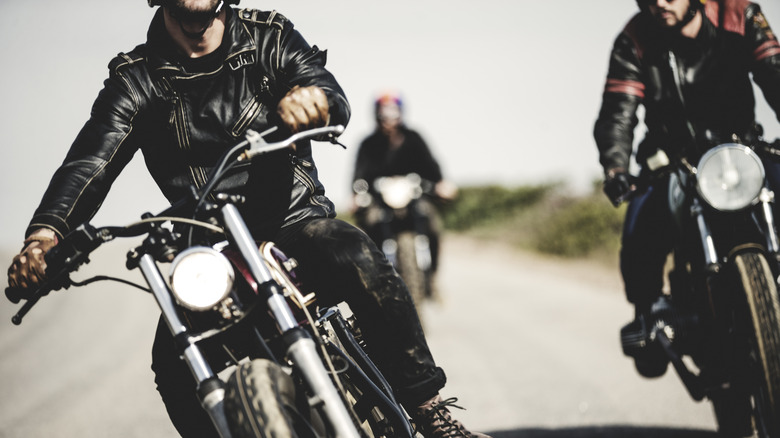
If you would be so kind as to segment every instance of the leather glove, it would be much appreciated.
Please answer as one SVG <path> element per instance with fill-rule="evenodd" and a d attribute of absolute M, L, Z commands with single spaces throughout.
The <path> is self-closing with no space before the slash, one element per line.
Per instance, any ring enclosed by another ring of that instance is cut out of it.
<path fill-rule="evenodd" d="M 282 98 L 277 107 L 277 112 L 283 122 L 291 132 L 296 133 L 303 130 L 318 127 L 327 126 L 329 119 L 329 106 L 326 94 L 322 89 L 316 86 L 301 87 L 295 86 Z"/>
<path fill-rule="evenodd" d="M 17 287 L 26 289 L 36 287 L 42 283 L 46 278 L 46 263 L 44 257 L 47 252 L 57 244 L 56 237 L 44 235 L 47 233 L 34 233 L 24 241 L 24 246 L 21 252 L 15 256 L 8 270 L 8 287 Z"/>
<path fill-rule="evenodd" d="M 635 188 L 630 182 L 628 173 L 623 169 L 618 168 L 607 171 L 603 187 L 603 191 L 615 207 L 619 206 L 625 199 L 628 194 L 632 192 Z"/>

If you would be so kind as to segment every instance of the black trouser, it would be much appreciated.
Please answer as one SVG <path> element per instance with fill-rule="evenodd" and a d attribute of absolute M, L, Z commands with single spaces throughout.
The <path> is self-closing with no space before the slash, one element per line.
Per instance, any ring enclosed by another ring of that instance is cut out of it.
<path fill-rule="evenodd" d="M 633 198 L 627 209 L 623 229 L 620 256 L 620 267 L 624 282 L 627 300 L 643 311 L 649 310 L 651 304 L 661 295 L 664 280 L 663 271 L 667 255 L 671 252 L 673 244 L 672 237 L 674 226 L 667 201 L 668 184 L 664 182 L 651 186 L 643 193 Z"/>
<path fill-rule="evenodd" d="M 444 372 L 436 366 L 428 347 L 411 297 L 403 282 L 387 261 L 382 253 L 366 234 L 346 222 L 327 218 L 314 218 L 282 229 L 274 240 L 280 249 L 300 263 L 296 271 L 304 283 L 314 284 L 320 304 L 330 305 L 343 301 L 348 303 L 358 320 L 372 358 L 393 387 L 400 402 L 410 411 L 436 394 L 446 381 Z M 179 358 L 167 326 L 161 322 L 155 339 L 152 368 L 156 375 L 155 381 L 173 423 L 183 437 L 201 437 L 217 435 L 205 412 L 201 409 L 195 393 L 195 383 L 189 369 Z"/>

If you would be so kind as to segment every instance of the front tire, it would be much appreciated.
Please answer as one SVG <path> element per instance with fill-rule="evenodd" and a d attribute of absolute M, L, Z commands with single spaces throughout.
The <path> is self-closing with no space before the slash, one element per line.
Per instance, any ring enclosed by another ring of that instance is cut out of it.
<path fill-rule="evenodd" d="M 420 308 L 427 294 L 426 289 L 426 275 L 418 266 L 415 243 L 415 232 L 405 231 L 398 234 L 397 239 L 398 248 L 397 252 L 399 273 L 406 284 L 416 306 Z"/>
<path fill-rule="evenodd" d="M 257 359 L 247 363 L 241 364 L 230 378 L 227 385 L 225 397 L 225 411 L 233 438 L 287 437 L 297 437 L 293 419 L 296 411 L 296 389 L 292 378 L 276 363 L 263 359 Z"/>
<path fill-rule="evenodd" d="M 780 430 L 780 303 L 778 299 L 777 285 L 767 260 L 761 253 L 745 251 L 734 256 L 734 264 L 746 296 L 752 322 L 751 375 L 749 379 L 754 390 L 754 407 L 755 423 L 759 437 L 775 436 Z"/>

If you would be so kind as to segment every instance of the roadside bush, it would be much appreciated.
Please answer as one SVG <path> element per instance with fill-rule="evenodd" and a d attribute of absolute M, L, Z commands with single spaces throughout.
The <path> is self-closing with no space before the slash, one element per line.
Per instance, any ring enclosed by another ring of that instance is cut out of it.
<path fill-rule="evenodd" d="M 519 212 L 533 207 L 551 193 L 556 185 L 552 184 L 527 186 L 515 188 L 508 188 L 496 185 L 461 188 L 458 198 L 452 203 L 445 205 L 441 208 L 444 225 L 446 229 L 457 231 L 463 231 L 479 227 L 500 224 Z"/>
<path fill-rule="evenodd" d="M 599 193 L 580 199 L 571 200 L 555 211 L 538 231 L 536 235 L 535 246 L 539 252 L 569 257 L 580 257 L 585 256 L 595 251 L 616 251 L 619 245 L 619 237 L 621 232 L 625 207 L 616 209 Z"/>

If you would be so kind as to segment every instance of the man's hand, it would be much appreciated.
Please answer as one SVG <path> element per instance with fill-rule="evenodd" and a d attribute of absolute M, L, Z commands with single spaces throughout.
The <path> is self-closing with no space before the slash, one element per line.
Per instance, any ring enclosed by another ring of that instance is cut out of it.
<path fill-rule="evenodd" d="M 46 277 L 45 271 L 46 267 L 46 263 L 44 257 L 47 252 L 57 244 L 57 238 L 53 231 L 48 229 L 39 229 L 30 235 L 25 241 L 25 245 L 20 253 L 14 257 L 11 265 L 8 270 L 8 286 L 12 287 L 29 288 L 36 287 L 42 283 Z"/>
<path fill-rule="evenodd" d="M 625 199 L 627 195 L 636 189 L 634 185 L 631 184 L 628 173 L 623 169 L 617 168 L 607 171 L 604 183 L 603 190 L 606 195 L 615 207 L 619 206 Z"/>
<path fill-rule="evenodd" d="M 278 103 L 277 112 L 283 122 L 291 132 L 296 133 L 306 129 L 327 126 L 329 119 L 329 106 L 327 97 L 323 90 L 316 86 L 302 87 L 296 86 L 287 93 L 287 95 Z"/>

